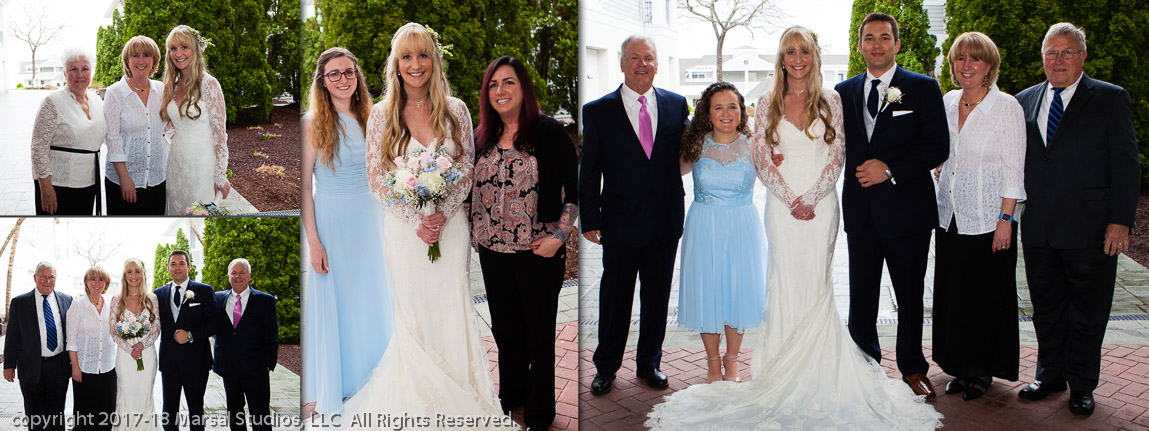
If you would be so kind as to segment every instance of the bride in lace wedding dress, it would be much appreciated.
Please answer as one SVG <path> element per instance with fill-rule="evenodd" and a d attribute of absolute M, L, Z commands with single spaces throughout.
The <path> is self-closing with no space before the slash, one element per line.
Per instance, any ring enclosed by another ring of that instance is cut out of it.
<path fill-rule="evenodd" d="M 384 100 L 373 107 L 367 124 L 367 177 L 372 190 L 380 200 L 386 202 L 383 178 L 398 154 L 410 154 L 421 147 L 431 150 L 446 148 L 461 169 L 463 179 L 451 187 L 450 195 L 433 215 L 424 217 L 403 205 L 389 205 L 384 212 L 384 249 L 391 291 L 394 298 L 394 333 L 388 346 L 365 386 L 345 402 L 340 425 L 356 429 L 395 429 L 399 426 L 421 429 L 499 429 L 515 423 L 502 414 L 495 392 L 477 323 L 468 278 L 469 230 L 463 203 L 472 185 L 473 141 L 470 114 L 462 101 L 449 96 L 449 85 L 442 71 L 441 51 L 430 33 L 421 25 L 411 23 L 399 28 L 394 37 L 385 75 L 387 82 Z M 424 251 L 437 238 L 442 256 L 432 264 Z"/>
<path fill-rule="evenodd" d="M 179 25 L 172 29 L 165 42 L 164 91 L 161 118 L 169 123 L 166 132 L 174 131 L 167 161 L 167 193 L 165 211 L 166 215 L 183 215 L 187 208 L 196 203 L 213 203 L 217 191 L 226 199 L 230 188 L 226 175 L 228 156 L 226 125 L 226 110 L 222 89 L 218 80 L 207 73 L 199 32 L 185 25 Z"/>
<path fill-rule="evenodd" d="M 657 430 L 823 429 L 834 430 L 929 430 L 941 425 L 941 416 L 899 380 L 889 379 L 881 367 L 858 348 L 844 328 L 835 307 L 831 282 L 831 262 L 839 224 L 838 200 L 835 184 L 843 166 L 844 152 L 841 100 L 836 92 L 821 90 L 820 57 L 809 30 L 794 26 L 782 34 L 775 76 L 786 77 L 775 82 L 774 91 L 758 99 L 753 141 L 755 164 L 772 195 L 766 205 L 765 221 L 770 256 L 765 318 L 753 354 L 751 369 L 753 380 L 740 384 L 728 382 L 693 386 L 669 396 L 651 412 L 647 425 Z M 771 152 L 784 154 L 785 160 L 777 167 L 768 161 Z"/>

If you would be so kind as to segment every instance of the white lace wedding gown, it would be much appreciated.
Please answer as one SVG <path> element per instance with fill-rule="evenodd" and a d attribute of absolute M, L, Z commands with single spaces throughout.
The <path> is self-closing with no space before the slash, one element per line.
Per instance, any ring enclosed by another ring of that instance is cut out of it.
<path fill-rule="evenodd" d="M 753 352 L 751 381 L 740 384 L 728 382 L 695 385 L 669 396 L 651 412 L 647 425 L 656 430 L 740 430 L 763 429 L 800 430 L 931 430 L 941 425 L 941 415 L 900 381 L 888 378 L 882 368 L 856 346 L 841 322 L 832 297 L 831 262 L 839 224 L 839 209 L 835 184 L 842 169 L 844 154 L 841 101 L 836 91 L 826 90 L 837 135 L 832 145 L 823 140 L 825 128 L 821 121 L 815 121 L 812 140 L 786 119 L 777 127 L 778 151 L 786 157 L 778 168 L 767 162 L 764 132 L 770 94 L 758 99 L 754 141 L 759 176 L 773 194 L 766 204 L 765 221 L 770 256 L 765 318 Z M 796 199 L 815 204 L 815 217 L 807 222 L 792 217 L 788 203 Z"/>
<path fill-rule="evenodd" d="M 449 110 L 462 127 L 460 144 L 447 137 L 437 143 L 447 148 L 463 145 L 456 161 L 462 169 L 463 180 L 451 187 L 450 197 L 439 208 L 448 219 L 440 234 L 441 257 L 432 264 L 426 254 L 428 246 L 414 234 L 422 216 L 403 206 L 388 206 L 384 212 L 384 249 L 391 291 L 394 299 L 394 332 L 391 341 L 367 383 L 345 403 L 341 421 L 343 426 L 353 429 L 393 429 L 395 423 L 387 424 L 378 421 L 380 413 L 391 417 L 430 418 L 427 423 L 418 423 L 418 429 L 446 429 L 451 427 L 437 421 L 437 415 L 487 419 L 465 429 L 498 429 L 490 422 L 501 422 L 504 417 L 494 391 L 487 358 L 478 328 L 469 283 L 468 270 L 470 251 L 469 229 L 462 203 L 472 186 L 473 142 L 470 115 L 462 101 L 450 97 Z M 382 102 L 373 108 L 368 124 L 367 143 L 368 182 L 379 199 L 384 202 L 381 185 L 385 172 L 381 164 L 380 140 L 383 128 Z M 424 145 L 411 138 L 408 152 Z M 423 148 L 434 149 L 439 147 L 433 142 Z"/>
<path fill-rule="evenodd" d="M 187 208 L 196 203 L 216 203 L 214 186 L 224 186 L 228 159 L 226 124 L 226 107 L 221 86 L 214 76 L 205 74 L 201 84 L 201 100 L 188 109 L 188 115 L 199 115 L 195 118 L 181 116 L 177 104 L 173 101 L 163 108 L 167 111 L 174 134 L 168 154 L 165 215 L 183 215 Z"/>
<path fill-rule="evenodd" d="M 156 315 L 151 332 L 138 341 L 146 346 L 142 352 L 143 370 L 138 370 L 137 360 L 131 358 L 131 350 L 136 340 L 129 342 L 116 335 L 115 326 L 119 320 L 115 317 L 119 314 L 119 296 L 114 296 L 111 302 L 112 306 L 110 322 L 113 340 L 117 343 L 116 370 L 117 381 L 115 409 L 120 421 L 113 429 L 120 430 L 151 431 L 160 429 L 153 396 L 157 367 L 157 356 L 155 343 L 160 334 L 160 319 Z M 125 309 L 123 319 L 133 315 L 142 320 L 148 319 L 150 314 L 146 308 L 137 315 Z M 159 310 L 157 297 L 153 294 L 148 292 L 148 299 L 152 305 L 152 310 Z"/>

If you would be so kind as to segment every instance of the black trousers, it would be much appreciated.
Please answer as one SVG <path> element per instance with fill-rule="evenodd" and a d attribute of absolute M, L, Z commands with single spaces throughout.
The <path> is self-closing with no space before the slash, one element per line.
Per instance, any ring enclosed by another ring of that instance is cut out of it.
<path fill-rule="evenodd" d="M 31 384 L 22 378 L 18 380 L 23 398 L 25 411 L 29 418 L 29 430 L 44 430 L 63 431 L 65 427 L 65 419 L 64 412 L 66 395 L 71 373 L 69 357 L 65 352 L 52 357 L 42 360 L 39 381 Z"/>
<path fill-rule="evenodd" d="M 553 421 L 556 413 L 555 400 L 555 331 L 558 300 L 565 269 L 565 250 L 561 249 L 555 256 L 545 258 L 528 251 L 501 253 L 479 246 L 478 253 L 488 298 L 493 333 L 498 350 L 500 390 L 499 396 L 504 412 L 524 404 L 524 421 L 528 427 L 547 428 Z"/>
<path fill-rule="evenodd" d="M 674 264 L 678 243 L 677 238 L 672 241 L 654 242 L 640 247 L 603 244 L 603 273 L 600 285 L 600 300 L 599 343 L 592 358 L 598 373 L 613 374 L 620 368 L 628 335 L 636 278 L 641 281 L 640 296 L 640 325 L 636 359 L 637 370 L 659 369 L 666 328 L 668 307 Z"/>
<path fill-rule="evenodd" d="M 73 384 L 75 423 L 74 431 L 87 430 L 111 430 L 112 415 L 115 411 L 115 404 L 117 385 L 116 371 L 114 369 L 108 372 L 100 374 L 94 374 L 82 373 L 82 380 Z"/>
<path fill-rule="evenodd" d="M 202 431 L 205 427 L 203 415 L 204 411 L 203 403 L 209 370 L 186 372 L 177 369 L 166 372 L 161 372 L 163 400 L 163 415 L 161 419 L 164 431 L 178 431 L 180 423 L 190 423 L 190 429 L 194 431 Z M 188 407 L 188 418 L 179 418 L 180 396 L 182 391 Z"/>
<path fill-rule="evenodd" d="M 1019 340 L 1018 305 L 1016 286 L 1016 266 L 1018 251 L 1016 223 L 1011 223 L 1011 241 L 1009 249 L 994 251 L 992 245 L 995 232 L 973 235 L 959 234 L 956 221 L 951 220 L 948 230 L 937 229 L 935 239 L 935 267 L 933 307 L 933 359 L 945 373 L 960 378 L 995 377 L 1013 381 L 1018 380 L 1019 360 Z"/>
<path fill-rule="evenodd" d="M 1113 298 L 1116 274 L 1117 256 L 1106 256 L 1100 247 L 1089 249 L 1061 249 L 1026 245 L 1024 251 L 1027 279 L 1034 310 L 1033 322 L 1039 346 L 1036 379 L 1054 385 L 1065 382 L 1074 390 L 1092 391 L 1097 387 L 1100 369 L 1101 347 L 1108 321 Z"/>
<path fill-rule="evenodd" d="M 898 369 L 903 375 L 926 374 L 929 367 L 922 351 L 924 279 L 926 269 L 931 231 L 894 238 L 881 238 L 874 229 L 861 229 L 847 234 L 849 258 L 850 306 L 848 329 L 855 343 L 866 353 L 880 362 L 881 355 L 876 323 L 878 313 L 883 262 L 888 268 L 898 306 L 898 319 L 896 355 Z"/>
<path fill-rule="evenodd" d="M 136 203 L 129 203 L 124 200 L 121 191 L 120 185 L 114 183 L 109 179 L 104 177 L 105 187 L 107 210 L 108 215 L 164 215 L 166 199 L 166 181 L 154 186 L 146 188 L 136 188 Z"/>
<path fill-rule="evenodd" d="M 254 431 L 271 430 L 270 397 L 269 373 L 264 367 L 252 372 L 223 377 L 230 429 L 234 431 L 244 431 L 249 423 Z M 250 412 L 250 417 L 244 413 L 245 400 Z"/>
<path fill-rule="evenodd" d="M 56 195 L 57 211 L 52 215 L 94 215 L 95 205 L 98 205 L 99 184 L 94 184 L 83 188 L 72 188 L 57 186 L 53 186 Z M 34 198 L 36 215 L 49 215 L 43 209 L 41 193 L 39 182 L 34 180 Z"/>

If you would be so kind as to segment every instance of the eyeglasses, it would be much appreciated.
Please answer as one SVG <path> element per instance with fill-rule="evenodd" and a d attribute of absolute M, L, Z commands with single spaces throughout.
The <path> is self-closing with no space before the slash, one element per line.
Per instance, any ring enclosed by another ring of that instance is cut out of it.
<path fill-rule="evenodd" d="M 55 280 L 57 278 L 53 275 L 54 276 L 47 276 L 39 275 L 35 277 L 41 280 L 47 281 L 51 280 Z"/>
<path fill-rule="evenodd" d="M 334 71 L 327 73 L 323 75 L 327 78 L 329 82 L 337 82 L 343 79 L 356 79 L 356 71 L 352 70 L 348 70 L 342 72 Z"/>
<path fill-rule="evenodd" d="M 1055 51 L 1048 51 L 1043 53 L 1044 58 L 1048 60 L 1053 60 L 1060 56 L 1061 58 L 1066 60 L 1073 59 L 1078 53 L 1085 52 L 1085 50 L 1064 50 L 1059 52 Z"/>

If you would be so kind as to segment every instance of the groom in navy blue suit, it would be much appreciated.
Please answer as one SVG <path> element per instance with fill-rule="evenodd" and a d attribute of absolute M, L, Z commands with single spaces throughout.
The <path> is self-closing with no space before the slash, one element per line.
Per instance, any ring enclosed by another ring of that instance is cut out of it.
<path fill-rule="evenodd" d="M 188 405 L 190 430 L 204 430 L 203 401 L 212 360 L 209 338 L 214 334 L 217 310 L 213 301 L 213 287 L 188 279 L 190 258 L 187 252 L 182 250 L 173 250 L 168 259 L 168 271 L 172 278 L 170 283 L 155 290 L 160 309 L 161 329 L 159 357 L 163 398 L 163 427 L 165 431 L 175 431 L 179 429 L 177 419 L 182 391 Z"/>
<path fill-rule="evenodd" d="M 652 388 L 665 388 L 668 384 L 666 375 L 659 370 L 662 344 L 665 335 L 670 288 L 678 242 L 682 234 L 684 218 L 684 194 L 679 167 L 679 151 L 683 131 L 688 122 L 688 108 L 683 96 L 652 86 L 658 63 L 653 39 L 633 34 L 622 43 L 620 65 L 625 77 L 624 86 L 583 107 L 584 136 L 579 183 L 583 235 L 590 241 L 603 246 L 603 272 L 600 285 L 599 342 L 593 357 L 597 373 L 591 385 L 592 395 L 603 395 L 611 390 L 616 371 L 620 368 L 628 335 L 636 278 L 640 279 L 640 328 L 636 360 L 636 375 Z"/>
<path fill-rule="evenodd" d="M 897 366 L 907 384 L 919 395 L 934 396 L 932 385 L 926 376 L 928 365 L 922 352 L 923 295 L 928 249 L 932 230 L 938 226 L 938 210 L 930 171 L 943 163 L 949 152 L 948 125 L 937 80 L 898 67 L 894 60 L 900 46 L 897 22 L 893 17 L 880 13 L 870 13 L 859 28 L 859 51 L 866 61 L 867 71 L 835 86 L 843 101 L 846 159 L 843 198 L 843 215 L 849 253 L 850 309 L 848 327 L 853 340 L 866 353 L 880 361 L 881 355 L 876 325 L 883 263 L 888 267 L 898 305 Z"/>

